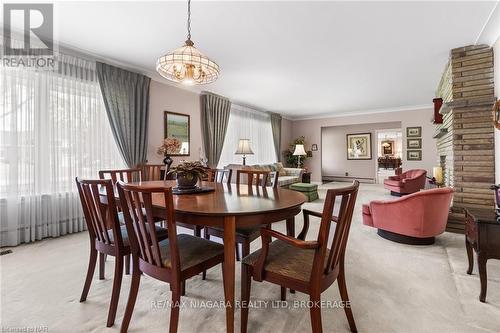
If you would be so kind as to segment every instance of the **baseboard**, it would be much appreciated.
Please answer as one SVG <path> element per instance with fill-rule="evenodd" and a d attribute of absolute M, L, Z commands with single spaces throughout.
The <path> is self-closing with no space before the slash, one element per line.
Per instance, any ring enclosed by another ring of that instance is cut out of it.
<path fill-rule="evenodd" d="M 322 178 L 323 182 L 329 182 L 333 181 L 344 182 L 353 182 L 351 181 L 357 180 L 361 183 L 366 183 L 373 184 L 377 181 L 373 178 L 369 177 L 365 177 L 345 176 L 323 176 Z"/>

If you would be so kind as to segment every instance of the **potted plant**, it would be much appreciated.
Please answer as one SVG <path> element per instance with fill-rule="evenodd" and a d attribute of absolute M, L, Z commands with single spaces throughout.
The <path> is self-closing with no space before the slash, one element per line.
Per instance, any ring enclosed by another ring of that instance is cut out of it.
<path fill-rule="evenodd" d="M 173 137 L 169 137 L 164 139 L 162 145 L 157 149 L 157 153 L 164 156 L 164 160 L 163 161 L 164 163 L 167 167 L 167 173 L 170 169 L 170 165 L 171 165 L 173 161 L 170 155 L 174 154 L 178 154 L 179 151 L 181 147 L 181 141 L 178 139 Z"/>
<path fill-rule="evenodd" d="M 190 189 L 195 187 L 199 179 L 203 178 L 207 174 L 206 170 L 199 161 L 193 161 L 191 162 L 185 162 L 181 163 L 175 167 L 171 168 L 168 172 L 169 175 L 175 176 L 178 188 L 183 189 Z"/>

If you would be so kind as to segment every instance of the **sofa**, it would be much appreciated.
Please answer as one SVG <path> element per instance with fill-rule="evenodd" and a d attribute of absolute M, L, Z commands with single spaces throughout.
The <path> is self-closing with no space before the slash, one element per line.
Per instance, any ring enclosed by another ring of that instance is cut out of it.
<path fill-rule="evenodd" d="M 446 227 L 450 207 L 453 194 L 453 189 L 449 188 L 438 188 L 418 192 L 393 200 L 385 201 L 379 200 L 363 205 L 362 210 L 363 224 L 373 227 L 378 229 L 379 236 L 396 242 L 414 245 L 428 245 L 434 243 L 434 237 L 444 232 Z"/>
<path fill-rule="evenodd" d="M 236 174 L 237 170 L 247 170 L 254 169 L 252 170 L 271 171 L 278 171 L 278 186 L 283 187 L 287 187 L 292 184 L 301 182 L 304 169 L 300 168 L 289 168 L 283 167 L 283 164 L 279 162 L 276 163 L 263 165 L 247 165 L 231 164 L 224 167 L 224 169 L 232 169 L 232 176 L 231 183 L 236 183 Z"/>
<path fill-rule="evenodd" d="M 412 169 L 395 176 L 390 176 L 388 179 L 384 180 L 384 188 L 385 188 L 391 191 L 391 195 L 398 196 L 414 193 L 419 191 L 425 188 L 426 180 L 426 170 L 418 169 Z"/>

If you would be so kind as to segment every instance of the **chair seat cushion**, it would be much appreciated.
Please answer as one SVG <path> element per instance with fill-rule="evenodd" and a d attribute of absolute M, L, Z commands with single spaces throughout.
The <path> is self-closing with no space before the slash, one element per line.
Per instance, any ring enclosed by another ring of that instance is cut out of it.
<path fill-rule="evenodd" d="M 218 256 L 223 256 L 224 252 L 224 245 L 198 237 L 185 234 L 177 234 L 177 243 L 179 251 L 180 263 L 180 270 L 186 270 L 199 264 Z M 170 268 L 171 266 L 171 261 L 169 240 L 168 238 L 160 242 L 159 241 L 161 259 L 164 266 Z"/>
<path fill-rule="evenodd" d="M 159 240 L 162 240 L 168 237 L 168 230 L 164 228 L 155 225 L 156 233 Z M 123 242 L 125 246 L 130 246 L 130 243 L 126 226 L 121 226 L 120 229 Z M 114 243 L 114 237 L 113 232 L 109 231 L 110 242 Z"/>
<path fill-rule="evenodd" d="M 280 240 L 275 240 L 269 244 L 269 250 L 264 271 L 275 273 L 291 279 L 309 282 L 313 263 L 315 251 L 314 249 L 300 249 Z M 261 250 L 259 250 L 243 258 L 242 263 L 251 266 L 255 266 L 260 256 Z"/>
<path fill-rule="evenodd" d="M 393 180 L 388 179 L 384 180 L 384 184 L 389 186 L 400 187 L 404 186 L 404 185 L 401 181 L 397 180 Z"/>

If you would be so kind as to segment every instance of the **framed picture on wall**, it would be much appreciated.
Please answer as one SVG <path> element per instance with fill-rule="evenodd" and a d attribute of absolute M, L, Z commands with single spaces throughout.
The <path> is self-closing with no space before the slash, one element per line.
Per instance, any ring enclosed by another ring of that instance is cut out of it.
<path fill-rule="evenodd" d="M 318 147 L 317 144 L 312 144 L 311 150 L 314 151 L 318 151 Z"/>
<path fill-rule="evenodd" d="M 357 134 L 346 134 L 347 148 L 347 160 L 372 160 L 372 154 L 371 133 L 361 133 Z"/>
<path fill-rule="evenodd" d="M 421 137 L 422 135 L 422 127 L 407 127 L 406 130 L 406 136 L 409 137 Z"/>
<path fill-rule="evenodd" d="M 422 151 L 420 150 L 407 150 L 407 160 L 410 161 L 421 161 L 422 159 Z"/>
<path fill-rule="evenodd" d="M 419 139 L 407 139 L 407 149 L 422 149 L 422 139 L 418 138 Z"/>
<path fill-rule="evenodd" d="M 164 138 L 170 138 L 177 139 L 178 143 L 178 152 L 174 154 L 169 154 L 172 156 L 190 156 L 190 117 L 189 115 L 165 111 L 164 114 Z"/>
<path fill-rule="evenodd" d="M 393 155 L 394 153 L 394 141 L 388 140 L 384 140 L 386 141 L 382 141 L 381 146 L 383 155 Z"/>

